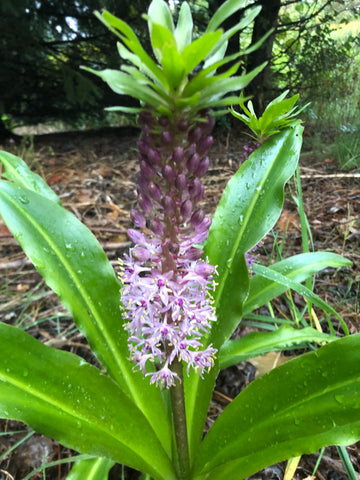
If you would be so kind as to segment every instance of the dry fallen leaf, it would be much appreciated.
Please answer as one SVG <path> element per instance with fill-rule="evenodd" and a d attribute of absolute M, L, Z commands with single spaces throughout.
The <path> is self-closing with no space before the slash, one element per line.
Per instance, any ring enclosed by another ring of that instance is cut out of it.
<path fill-rule="evenodd" d="M 294 213 L 286 209 L 285 208 L 282 212 L 280 217 L 277 222 L 277 226 L 282 234 L 284 234 L 286 230 L 289 231 L 296 229 L 296 230 L 299 228 L 297 220 L 297 213 Z"/>
<path fill-rule="evenodd" d="M 252 359 L 248 360 L 257 370 L 255 377 L 257 378 L 267 373 L 276 367 L 284 363 L 285 363 L 291 359 L 296 357 L 296 355 L 290 356 L 286 356 L 279 352 L 270 352 L 261 356 L 255 357 Z"/>

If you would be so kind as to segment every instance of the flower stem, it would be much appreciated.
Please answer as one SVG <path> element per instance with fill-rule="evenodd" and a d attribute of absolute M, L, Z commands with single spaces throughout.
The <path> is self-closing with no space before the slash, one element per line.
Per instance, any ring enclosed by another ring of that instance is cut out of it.
<path fill-rule="evenodd" d="M 186 419 L 185 400 L 183 380 L 183 367 L 181 361 L 175 360 L 171 366 L 171 370 L 179 376 L 180 380 L 170 389 L 171 395 L 172 408 L 176 442 L 179 464 L 179 480 L 188 480 L 190 477 L 190 469 L 189 452 L 187 430 Z"/>

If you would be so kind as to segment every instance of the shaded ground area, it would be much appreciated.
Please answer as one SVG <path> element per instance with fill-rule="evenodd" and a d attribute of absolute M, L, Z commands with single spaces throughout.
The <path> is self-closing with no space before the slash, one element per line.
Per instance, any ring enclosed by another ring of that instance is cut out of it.
<path fill-rule="evenodd" d="M 30 138 L 14 145 L 6 144 L 3 148 L 26 159 L 27 163 L 42 176 L 60 197 L 64 205 L 88 226 L 98 239 L 115 268 L 118 259 L 130 244 L 125 231 L 130 227 L 128 211 L 136 204 L 136 129 L 126 128 L 99 132 L 52 134 L 36 137 L 34 144 Z M 314 250 L 329 250 L 343 255 L 352 260 L 353 266 L 336 271 L 327 268 L 317 276 L 315 291 L 340 313 L 345 320 L 351 333 L 360 332 L 360 172 L 354 171 L 343 174 L 338 171 L 335 159 L 322 157 L 320 152 L 308 152 L 300 164 L 305 209 L 313 236 Z M 0 219 L 0 320 L 23 328 L 46 344 L 73 352 L 93 362 L 93 357 L 83 337 L 77 330 L 68 313 L 48 289 Z M 23 478 L 43 462 L 48 462 L 72 456 L 73 452 L 42 436 L 35 434 L 17 448 L 11 450 L 29 431 L 22 423 L 9 421 L 0 421 L 0 430 L 9 434 L 0 437 L 0 480 Z M 211 154 L 212 162 L 206 180 L 206 195 L 203 208 L 209 213 L 213 212 L 227 182 L 236 171 L 243 160 L 243 147 L 247 137 L 219 129 Z M 292 180 L 287 188 L 284 210 L 273 232 L 266 237 L 257 252 L 258 260 L 267 265 L 274 260 L 280 247 L 284 258 L 302 252 L 300 222 L 293 195 L 297 196 L 296 185 Z M 223 372 L 219 378 L 209 414 L 208 426 L 239 391 L 255 378 L 256 368 L 250 363 L 242 363 Z M 325 452 L 316 475 L 321 480 L 337 480 L 346 477 L 335 448 L 328 448 Z M 302 479 L 311 475 L 317 460 L 317 455 L 308 455 L 301 460 L 296 476 Z M 283 463 L 256 475 L 256 479 L 283 479 Z M 63 465 L 46 470 L 46 478 L 52 480 L 65 479 L 70 465 Z M 280 355 L 269 355 L 257 368 L 265 372 L 284 360 Z M 360 472 L 360 443 L 348 448 L 355 468 Z M 285 318 L 289 313 L 284 299 L 278 299 L 273 306 L 277 314 Z M 294 301 L 299 308 L 305 304 L 304 299 L 294 293 Z M 137 478 L 136 472 L 126 472 L 127 480 Z M 121 470 L 112 472 L 113 478 L 121 478 Z M 245 325 L 238 331 L 239 336 L 250 328 Z M 43 478 L 42 471 L 31 478 Z"/>

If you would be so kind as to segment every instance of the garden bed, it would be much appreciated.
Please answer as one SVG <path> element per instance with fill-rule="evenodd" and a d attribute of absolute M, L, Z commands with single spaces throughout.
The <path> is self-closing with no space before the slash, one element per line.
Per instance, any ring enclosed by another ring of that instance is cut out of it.
<path fill-rule="evenodd" d="M 129 210 L 136 204 L 136 128 L 106 129 L 99 132 L 76 132 L 42 135 L 1 146 L 6 150 L 23 157 L 32 168 L 43 176 L 61 199 L 64 207 L 73 212 L 97 237 L 113 266 L 117 269 L 117 260 L 130 245 L 126 232 L 130 225 Z M 301 160 L 300 169 L 305 210 L 312 234 L 314 250 L 328 250 L 345 256 L 353 262 L 352 266 L 337 271 L 326 269 L 317 275 L 315 291 L 341 314 L 352 334 L 360 331 L 360 171 L 339 172 L 336 159 L 309 153 Z M 0 272 L 2 280 L 0 288 L 0 320 L 23 328 L 47 345 L 68 350 L 81 356 L 92 363 L 96 362 L 85 340 L 76 328 L 69 314 L 49 290 L 0 219 Z M 9 434 L 0 438 L 0 479 L 22 479 L 42 463 L 70 457 L 73 452 L 36 433 L 14 449 L 10 449 L 27 434 L 28 429 L 18 422 L 1 421 L 0 430 Z M 208 214 L 213 212 L 227 182 L 243 162 L 243 148 L 248 138 L 237 133 L 218 129 L 215 134 L 215 141 L 211 151 L 211 165 L 205 180 L 206 193 L 203 208 Z M 284 209 L 273 232 L 265 238 L 256 251 L 257 261 L 269 264 L 274 260 L 279 248 L 274 248 L 274 242 L 281 247 L 283 258 L 302 252 L 300 220 L 293 195 L 299 196 L 292 180 L 287 188 Z M 287 356 L 276 354 L 225 370 L 219 378 L 209 413 L 208 427 L 222 410 L 238 392 L 258 375 L 287 360 Z M 335 448 L 330 448 L 325 451 L 316 475 L 321 479 L 334 480 L 346 477 Z M 296 474 L 297 479 L 311 475 L 318 456 L 314 455 L 303 456 Z M 257 474 L 255 478 L 282 479 L 284 465 L 280 464 Z M 70 466 L 63 465 L 47 470 L 46 478 L 52 480 L 65 478 Z M 360 444 L 347 448 L 355 468 L 360 472 Z M 272 305 L 279 315 L 288 316 L 287 306 L 281 298 Z M 304 305 L 304 299 L 294 293 L 294 301 L 300 307 Z M 244 324 L 235 334 L 242 335 L 251 329 Z M 127 471 L 127 480 L 138 478 L 135 472 Z M 113 470 L 112 478 L 121 478 L 121 472 Z M 43 478 L 42 472 L 31 478 Z M 27 432 L 10 434 L 21 429 Z"/>

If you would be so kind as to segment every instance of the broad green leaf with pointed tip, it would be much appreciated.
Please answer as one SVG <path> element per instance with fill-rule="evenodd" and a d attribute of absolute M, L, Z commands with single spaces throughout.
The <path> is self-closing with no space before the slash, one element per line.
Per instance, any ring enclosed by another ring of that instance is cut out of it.
<path fill-rule="evenodd" d="M 164 73 L 170 86 L 175 90 L 180 84 L 185 75 L 185 64 L 182 55 L 178 52 L 175 38 L 163 25 L 153 24 L 152 29 L 151 38 L 153 49 L 157 57 L 163 68 Z"/>
<path fill-rule="evenodd" d="M 241 167 L 228 183 L 215 213 L 209 235 L 204 250 L 211 264 L 216 265 L 219 273 L 217 280 L 217 285 L 214 296 L 218 319 L 212 328 L 210 341 L 218 348 L 227 340 L 235 329 L 241 318 L 241 305 L 247 295 L 248 275 L 244 258 L 245 254 L 270 230 L 277 220 L 280 214 L 284 198 L 284 186 L 295 170 L 300 153 L 302 126 L 290 128 L 271 138 L 262 146 L 257 149 Z"/>
<path fill-rule="evenodd" d="M 151 41 L 153 50 L 157 59 L 160 64 L 162 64 L 163 58 L 163 51 L 165 47 L 169 47 L 175 51 L 180 55 L 177 51 L 177 47 L 175 39 L 172 33 L 168 29 L 161 25 L 154 23 L 151 30 Z"/>
<path fill-rule="evenodd" d="M 62 204 L 59 198 L 55 193 L 47 184 L 44 179 L 30 170 L 25 162 L 17 156 L 5 151 L 0 151 L 0 161 L 3 165 L 5 170 L 2 174 L 2 176 L 15 183 L 20 186 L 24 187 L 39 194 L 60 205 Z"/>
<path fill-rule="evenodd" d="M 0 418 L 20 420 L 40 432 L 79 452 L 105 457 L 149 473 L 155 477 L 163 480 L 176 479 L 170 459 L 164 450 L 149 422 L 131 398 L 110 378 L 76 355 L 46 346 L 22 330 L 0 323 Z"/>
<path fill-rule="evenodd" d="M 279 101 L 270 103 L 265 110 L 263 115 L 259 119 L 259 128 L 264 132 L 272 123 L 276 125 L 275 126 L 285 118 L 287 113 L 291 115 L 292 109 L 299 97 L 299 94 L 293 96 L 288 99 L 283 99 L 280 103 Z"/>
<path fill-rule="evenodd" d="M 329 252 L 311 252 L 297 255 L 283 260 L 267 267 L 271 271 L 275 271 L 280 273 L 289 279 L 298 282 L 302 282 L 322 269 L 329 267 L 338 268 L 351 265 L 350 261 L 339 255 Z M 243 307 L 243 314 L 249 313 L 270 301 L 286 291 L 287 287 L 270 279 L 255 274 L 251 277 L 249 294 Z"/>
<path fill-rule="evenodd" d="M 192 39 L 193 21 L 190 8 L 187 2 L 183 2 L 180 9 L 178 21 L 174 32 L 174 36 L 176 40 L 177 46 L 178 51 L 181 53 L 185 47 L 191 43 Z"/>
<path fill-rule="evenodd" d="M 183 61 L 186 67 L 185 74 L 188 74 L 204 60 L 209 53 L 222 37 L 222 32 L 219 30 L 215 32 L 206 33 L 199 38 L 195 40 L 189 45 L 184 48 L 182 55 Z"/>
<path fill-rule="evenodd" d="M 196 457 L 193 476 L 193 480 L 240 480 L 249 476 L 267 466 L 289 458 L 303 454 L 310 454 L 327 445 L 348 445 L 360 440 L 360 334 L 339 339 L 321 348 L 315 352 L 303 355 L 276 368 L 253 382 L 235 398 L 214 423 L 204 440 Z"/>
<path fill-rule="evenodd" d="M 123 72 L 111 69 L 107 69 L 100 71 L 96 71 L 92 69 L 84 67 L 84 70 L 91 72 L 98 76 L 107 83 L 114 92 L 123 95 L 129 95 L 140 100 L 141 101 L 156 108 L 160 105 L 166 109 L 168 105 L 164 98 L 156 93 L 152 88 L 134 81 L 131 76 Z"/>
<path fill-rule="evenodd" d="M 296 168 L 301 146 L 301 127 L 286 130 L 255 151 L 229 182 L 214 214 L 209 236 L 205 244 L 204 253 L 210 263 L 217 266 L 219 274 L 216 280 L 218 284 L 214 293 L 214 297 L 218 320 L 213 325 L 210 334 L 206 340 L 206 344 L 212 344 L 219 349 L 231 335 L 242 318 L 242 306 L 248 294 L 249 276 L 244 254 L 250 249 L 272 228 L 280 214 L 284 196 L 284 185 Z M 190 450 L 194 460 L 197 455 L 197 449 L 200 443 L 207 411 L 218 368 L 217 364 L 202 380 L 197 374 L 184 379 Z"/>
<path fill-rule="evenodd" d="M 105 369 L 134 400 L 147 417 L 156 430 L 165 448 L 170 449 L 170 434 L 160 390 L 145 380 L 140 372 L 134 373 L 128 358 L 127 334 L 124 329 L 120 309 L 120 286 L 112 267 L 101 247 L 91 232 L 72 214 L 46 198 L 29 190 L 22 188 L 7 181 L 0 181 L 0 215 L 23 249 L 47 283 L 59 297 L 64 306 L 70 311 L 79 330 L 84 333 L 93 351 Z"/>
<path fill-rule="evenodd" d="M 184 78 L 185 69 L 185 65 L 181 55 L 177 50 L 173 49 L 170 45 L 166 45 L 163 50 L 162 66 L 167 76 L 168 81 L 173 90 L 177 90 L 181 85 Z"/>
<path fill-rule="evenodd" d="M 151 34 L 151 29 L 154 24 L 158 24 L 162 26 L 168 30 L 172 35 L 174 32 L 174 25 L 171 12 L 167 3 L 163 0 L 153 0 L 150 4 L 148 11 L 149 27 Z"/>
<path fill-rule="evenodd" d="M 141 63 L 145 65 L 152 73 L 153 77 L 157 78 L 161 84 L 165 86 L 167 83 L 166 79 L 161 69 L 144 50 L 136 35 L 130 26 L 120 19 L 114 16 L 105 10 L 100 14 L 95 12 L 97 18 L 113 32 L 118 36 L 131 52 L 137 56 Z"/>
<path fill-rule="evenodd" d="M 308 343 L 316 343 L 321 344 L 337 340 L 337 337 L 317 331 L 316 329 L 309 327 L 300 329 L 291 327 L 290 325 L 284 325 L 272 332 L 252 332 L 239 339 L 229 340 L 223 345 L 220 351 L 220 368 L 223 369 L 249 359 L 274 351 L 280 351 L 292 349 L 297 345 Z"/>
<path fill-rule="evenodd" d="M 77 461 L 72 468 L 70 473 L 67 475 L 66 480 L 107 480 L 109 472 L 115 462 L 106 458 L 95 458 L 93 459 L 89 459 Z"/>
<path fill-rule="evenodd" d="M 168 83 L 162 71 L 160 70 L 161 74 L 160 76 L 156 75 L 156 69 L 154 74 L 154 69 L 150 69 L 147 64 L 141 61 L 140 58 L 119 42 L 118 41 L 117 46 L 119 54 L 122 59 L 127 60 L 139 69 L 139 71 L 143 73 L 147 76 L 154 82 L 153 85 L 157 85 L 162 87 L 162 91 L 168 88 Z"/>

